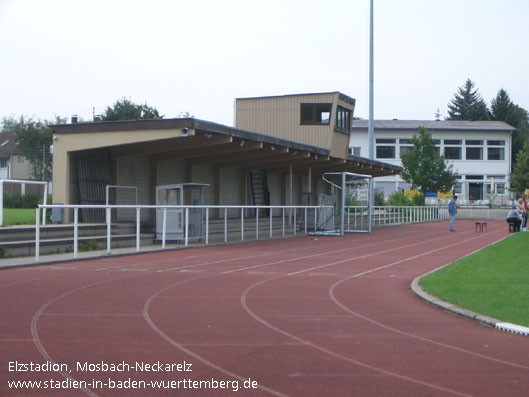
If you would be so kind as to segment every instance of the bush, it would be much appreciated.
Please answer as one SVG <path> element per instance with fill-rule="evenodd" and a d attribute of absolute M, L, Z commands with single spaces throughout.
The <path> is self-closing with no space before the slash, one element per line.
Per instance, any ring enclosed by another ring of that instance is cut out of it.
<path fill-rule="evenodd" d="M 377 206 L 384 206 L 385 204 L 385 200 L 383 191 L 375 191 L 374 194 L 374 205 Z"/>
<path fill-rule="evenodd" d="M 40 195 L 31 193 L 28 193 L 23 196 L 16 194 L 4 193 L 4 208 L 28 208 L 33 209 L 37 207 L 40 202 Z"/>
<path fill-rule="evenodd" d="M 386 205 L 391 206 L 411 206 L 415 205 L 414 202 L 407 198 L 404 192 L 397 192 L 399 191 L 392 193 L 388 198 Z"/>
<path fill-rule="evenodd" d="M 424 206 L 425 204 L 425 197 L 421 192 L 413 197 L 412 202 L 414 206 Z"/>

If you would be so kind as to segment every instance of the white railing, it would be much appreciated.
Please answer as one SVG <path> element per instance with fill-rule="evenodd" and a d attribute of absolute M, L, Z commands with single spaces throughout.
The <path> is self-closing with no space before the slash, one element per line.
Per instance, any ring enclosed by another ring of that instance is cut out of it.
<path fill-rule="evenodd" d="M 111 209 L 134 209 L 136 213 L 135 227 L 136 251 L 140 251 L 141 210 L 162 210 L 162 237 L 161 242 L 162 248 L 166 248 L 167 214 L 169 210 L 180 210 L 184 212 L 183 239 L 184 246 L 189 246 L 189 210 L 204 209 L 204 235 L 200 237 L 207 246 L 210 242 L 210 211 L 217 210 L 223 219 L 223 242 L 228 243 L 228 233 L 240 232 L 240 242 L 245 240 L 245 221 L 249 219 L 244 215 L 250 211 L 254 212 L 255 226 L 255 240 L 259 240 L 259 223 L 261 218 L 269 221 L 268 237 L 273 238 L 274 213 L 280 213 L 281 220 L 275 219 L 276 223 L 281 221 L 281 237 L 285 237 L 289 228 L 291 235 L 296 235 L 298 226 L 304 234 L 318 230 L 318 211 L 335 209 L 331 206 L 236 206 L 232 205 L 222 206 L 167 206 L 145 205 L 71 205 L 54 204 L 50 205 L 39 205 L 36 212 L 35 261 L 39 262 L 40 250 L 40 212 L 55 208 L 73 210 L 73 256 L 77 259 L 79 242 L 78 234 L 79 222 L 79 209 L 98 209 L 105 210 L 106 228 L 106 248 L 107 254 L 111 253 L 112 232 L 111 227 Z M 371 222 L 373 227 L 398 224 L 428 222 L 448 219 L 447 207 L 373 207 Z M 346 207 L 346 221 L 345 230 L 351 229 L 351 225 L 355 222 L 355 229 L 361 222 L 363 226 L 368 224 L 366 207 Z M 240 230 L 228 230 L 228 210 L 237 212 L 240 219 Z M 268 210 L 268 216 L 259 216 L 262 210 Z"/>
<path fill-rule="evenodd" d="M 224 228 L 224 242 L 228 243 L 228 210 L 240 210 L 240 229 L 234 232 L 240 232 L 240 241 L 244 241 L 245 235 L 245 213 L 251 211 L 255 213 L 255 239 L 259 240 L 259 218 L 267 218 L 269 222 L 269 237 L 273 238 L 274 210 L 281 213 L 282 237 L 286 237 L 287 221 L 292 230 L 292 234 L 296 236 L 298 224 L 302 225 L 302 229 L 306 235 L 310 228 L 317 229 L 317 212 L 324 207 L 318 206 L 235 206 L 231 205 L 225 206 L 167 206 L 145 205 L 70 205 L 54 204 L 50 205 L 39 205 L 36 212 L 35 260 L 39 262 L 40 248 L 40 210 L 57 208 L 73 210 L 74 243 L 73 248 L 73 256 L 77 259 L 79 242 L 78 236 L 79 220 L 78 209 L 98 209 L 105 210 L 106 228 L 106 245 L 107 254 L 111 254 L 111 209 L 134 209 L 136 213 L 136 251 L 140 251 L 140 214 L 141 210 L 162 210 L 163 214 L 162 221 L 162 249 L 166 246 L 167 210 L 180 210 L 185 212 L 183 239 L 185 247 L 189 245 L 189 210 L 204 209 L 205 232 L 203 238 L 206 245 L 209 244 L 210 233 L 209 228 L 210 216 L 210 210 L 217 210 L 223 212 Z M 314 223 L 309 225 L 309 210 L 314 214 Z M 259 215 L 262 210 L 269 210 L 269 215 L 265 217 Z M 298 213 L 301 213 L 302 219 L 298 223 Z M 230 233 L 235 231 L 230 229 Z"/>
<path fill-rule="evenodd" d="M 377 206 L 372 209 L 371 224 L 372 227 L 417 223 L 430 222 L 445 220 L 449 218 L 447 206 Z M 346 207 L 345 229 L 350 230 L 367 228 L 368 224 L 367 211 L 367 207 L 355 206 Z"/>

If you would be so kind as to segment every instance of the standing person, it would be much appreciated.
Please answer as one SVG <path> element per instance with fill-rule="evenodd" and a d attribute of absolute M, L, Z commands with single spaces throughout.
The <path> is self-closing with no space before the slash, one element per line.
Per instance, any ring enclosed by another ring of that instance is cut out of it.
<path fill-rule="evenodd" d="M 529 213 L 529 208 L 527 205 L 527 196 L 523 196 L 523 203 L 525 212 L 524 212 L 522 221 L 523 227 L 522 225 L 524 233 L 526 230 L 527 232 L 527 213 Z"/>
<path fill-rule="evenodd" d="M 452 201 L 449 202 L 448 210 L 449 214 L 449 218 L 450 224 L 449 229 L 450 231 L 454 231 L 454 226 L 455 218 L 457 211 L 457 207 L 456 203 L 457 197 L 455 194 L 452 198 Z"/>
<path fill-rule="evenodd" d="M 517 210 L 521 220 L 520 230 L 517 231 L 519 231 L 523 230 L 524 224 L 524 220 L 526 217 L 526 212 L 525 208 L 524 199 L 522 198 L 520 198 L 518 199 Z"/>

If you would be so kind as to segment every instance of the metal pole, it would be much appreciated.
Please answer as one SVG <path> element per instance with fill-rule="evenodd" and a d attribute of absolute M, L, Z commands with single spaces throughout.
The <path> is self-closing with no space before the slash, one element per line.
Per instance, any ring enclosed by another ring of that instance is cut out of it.
<path fill-rule="evenodd" d="M 342 177 L 341 204 L 340 213 L 341 211 L 340 220 L 341 224 L 340 225 L 340 235 L 344 236 L 344 230 L 345 216 L 344 212 L 345 208 L 345 200 L 346 188 L 345 183 L 346 185 L 346 180 L 345 173 L 342 173 Z"/>
<path fill-rule="evenodd" d="M 241 241 L 244 241 L 244 208 L 241 208 Z"/>
<path fill-rule="evenodd" d="M 78 209 L 76 206 L 74 209 L 74 258 L 77 258 L 78 254 Z"/>
<path fill-rule="evenodd" d="M 189 208 L 185 208 L 185 244 L 186 248 L 188 246 L 189 230 Z"/>
<path fill-rule="evenodd" d="M 374 34 L 374 13 L 373 0 L 370 0 L 370 31 L 369 54 L 369 110 L 368 133 L 369 155 L 369 160 L 374 160 L 374 96 Z M 374 200 L 374 188 L 372 179 L 370 179 L 369 190 L 369 203 L 368 220 L 369 218 L 368 229 L 371 233 L 371 222 Z"/>
<path fill-rule="evenodd" d="M 224 242 L 227 243 L 227 208 L 224 208 Z"/>
<path fill-rule="evenodd" d="M 139 252 L 140 250 L 140 207 L 136 208 L 136 252 Z"/>
<path fill-rule="evenodd" d="M 166 234 L 167 214 L 167 208 L 163 208 L 162 227 L 162 247 L 164 250 L 165 246 Z"/>
<path fill-rule="evenodd" d="M 285 209 L 283 206 L 282 211 L 282 235 L 284 238 L 285 234 Z"/>
<path fill-rule="evenodd" d="M 205 241 L 206 245 L 208 245 L 209 239 L 209 208 L 206 208 L 206 232 Z"/>
<path fill-rule="evenodd" d="M 40 246 L 40 224 L 39 226 L 40 220 L 40 209 L 36 207 L 36 217 L 35 236 L 35 262 L 39 262 Z"/>
<path fill-rule="evenodd" d="M 106 214 L 107 234 L 107 254 L 110 254 L 111 252 L 111 210 L 108 206 L 106 209 Z"/>
<path fill-rule="evenodd" d="M 45 207 L 47 203 L 48 188 L 48 184 L 47 182 L 44 186 L 44 194 L 43 203 Z M 42 216 L 42 224 L 45 225 L 46 225 L 46 211 L 44 208 Z"/>

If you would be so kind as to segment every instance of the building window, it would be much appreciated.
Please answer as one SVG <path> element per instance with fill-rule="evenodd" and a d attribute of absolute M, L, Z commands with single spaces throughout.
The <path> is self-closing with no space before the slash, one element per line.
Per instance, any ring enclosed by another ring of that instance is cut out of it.
<path fill-rule="evenodd" d="M 482 175 L 466 175 L 466 180 L 483 180 L 484 178 L 484 176 Z"/>
<path fill-rule="evenodd" d="M 486 150 L 488 150 L 488 160 L 505 160 L 505 152 L 504 154 L 505 149 L 503 148 L 490 147 Z"/>
<path fill-rule="evenodd" d="M 483 158 L 483 149 L 480 147 L 466 147 L 466 159 L 469 160 L 482 160 Z"/>
<path fill-rule="evenodd" d="M 505 194 L 505 184 L 503 183 L 498 183 L 494 186 L 496 187 L 496 194 L 501 194 L 501 195 Z"/>
<path fill-rule="evenodd" d="M 301 124 L 306 125 L 328 125 L 330 122 L 330 118 L 332 107 L 331 103 L 324 104 L 302 103 L 301 106 Z"/>
<path fill-rule="evenodd" d="M 5 159 L 0 159 L 0 168 L 4 169 L 7 168 L 7 160 Z"/>
<path fill-rule="evenodd" d="M 453 193 L 456 194 L 460 195 L 462 192 L 462 184 L 460 183 L 456 183 L 453 187 Z"/>
<path fill-rule="evenodd" d="M 395 146 L 377 146 L 376 149 L 376 157 L 380 159 L 394 159 L 395 157 Z"/>
<path fill-rule="evenodd" d="M 461 160 L 461 147 L 445 147 L 444 149 L 444 153 L 445 159 L 450 160 Z"/>
<path fill-rule="evenodd" d="M 348 151 L 349 154 L 352 155 L 357 156 L 361 156 L 361 147 L 350 147 Z"/>
<path fill-rule="evenodd" d="M 503 140 L 488 140 L 487 143 L 487 145 L 492 146 L 503 146 L 505 145 L 505 141 Z"/>
<path fill-rule="evenodd" d="M 336 129 L 343 131 L 348 132 L 350 131 L 351 121 L 351 111 L 338 105 L 336 115 Z"/>
<path fill-rule="evenodd" d="M 377 138 L 376 141 L 376 157 L 380 159 L 395 159 L 396 148 L 395 143 L 396 145 L 396 139 L 386 138 Z"/>
<path fill-rule="evenodd" d="M 481 140 L 465 140 L 465 144 L 467 145 L 471 145 L 476 146 L 483 145 L 483 141 Z"/>
<path fill-rule="evenodd" d="M 412 150 L 413 148 L 413 146 L 401 146 L 399 147 L 400 151 L 400 158 L 402 158 L 402 155 L 407 152 Z"/>
<path fill-rule="evenodd" d="M 462 143 L 462 141 L 461 140 L 445 139 L 444 142 L 445 145 L 461 145 Z"/>

